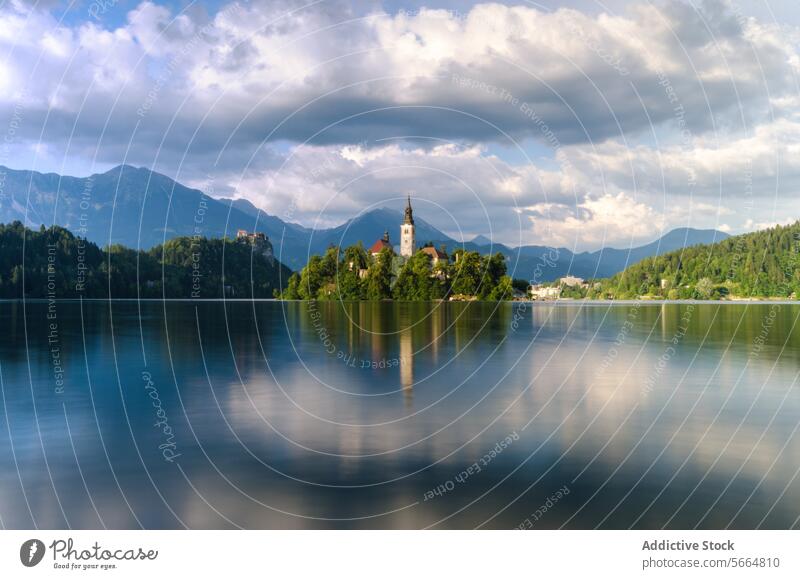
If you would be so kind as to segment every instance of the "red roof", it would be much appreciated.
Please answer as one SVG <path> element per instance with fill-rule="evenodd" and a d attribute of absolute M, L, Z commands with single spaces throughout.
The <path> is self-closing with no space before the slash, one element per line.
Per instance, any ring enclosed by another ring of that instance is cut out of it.
<path fill-rule="evenodd" d="M 384 239 L 378 239 L 369 250 L 371 254 L 375 254 L 380 253 L 381 250 L 385 248 L 390 248 L 392 247 L 390 243 Z"/>

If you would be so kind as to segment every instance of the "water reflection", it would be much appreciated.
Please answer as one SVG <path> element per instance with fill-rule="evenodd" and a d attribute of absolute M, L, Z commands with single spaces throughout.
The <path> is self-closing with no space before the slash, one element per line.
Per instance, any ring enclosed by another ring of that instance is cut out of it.
<path fill-rule="evenodd" d="M 795 385 L 800 345 L 796 323 L 799 308 L 787 305 L 599 305 L 324 303 L 57 303 L 59 356 L 64 375 L 63 393 L 57 390 L 47 303 L 0 303 L 7 330 L 0 338 L 3 413 L 0 438 L 0 518 L 9 527 L 278 527 L 516 527 L 564 484 L 571 490 L 536 528 L 648 527 L 792 527 L 798 516 L 800 449 L 796 435 L 800 397 Z M 168 462 L 163 456 L 164 419 L 174 431 L 177 459 Z M 514 432 L 519 438 L 497 452 L 490 451 Z M 449 482 L 453 487 L 431 499 L 426 494 Z M 150 391 L 144 387 L 144 372 L 153 379 Z M 481 471 L 461 476 L 475 462 Z"/>
<path fill-rule="evenodd" d="M 406 401 L 410 404 L 413 397 L 414 373 L 413 369 L 414 359 L 414 351 L 412 343 L 412 331 L 407 329 L 401 332 L 400 339 L 400 353 L 399 357 L 400 377 L 400 382 L 404 392 Z"/>

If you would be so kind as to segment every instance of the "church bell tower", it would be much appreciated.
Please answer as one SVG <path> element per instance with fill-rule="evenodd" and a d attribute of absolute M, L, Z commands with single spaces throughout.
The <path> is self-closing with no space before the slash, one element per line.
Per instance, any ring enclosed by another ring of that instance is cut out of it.
<path fill-rule="evenodd" d="M 411 257 L 415 250 L 415 228 L 413 218 L 413 213 L 409 194 L 406 210 L 405 211 L 404 220 L 401 226 L 401 238 L 400 255 L 407 258 Z"/>

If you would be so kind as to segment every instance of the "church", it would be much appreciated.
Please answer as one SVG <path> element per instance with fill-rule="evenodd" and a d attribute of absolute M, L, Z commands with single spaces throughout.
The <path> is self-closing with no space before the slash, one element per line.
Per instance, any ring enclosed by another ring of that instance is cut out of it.
<path fill-rule="evenodd" d="M 400 257 L 409 258 L 414 254 L 416 248 L 415 231 L 413 216 L 413 211 L 409 194 L 404 214 L 404 219 L 401 225 L 400 238 Z M 376 241 L 369 250 L 370 254 L 375 257 L 385 248 L 392 248 L 387 229 L 382 238 Z"/>

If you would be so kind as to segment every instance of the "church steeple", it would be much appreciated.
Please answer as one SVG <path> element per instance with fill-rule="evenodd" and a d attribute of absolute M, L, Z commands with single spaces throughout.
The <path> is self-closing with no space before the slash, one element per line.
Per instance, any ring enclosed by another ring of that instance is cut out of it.
<path fill-rule="evenodd" d="M 403 222 L 401 225 L 401 240 L 400 255 L 406 258 L 410 258 L 414 253 L 416 249 L 415 242 L 415 230 L 412 207 L 411 206 L 410 196 L 409 194 Z"/>
<path fill-rule="evenodd" d="M 407 206 L 405 210 L 404 220 L 404 224 L 414 225 L 413 216 L 413 211 L 411 205 L 410 196 L 409 194 L 407 202 Z"/>

